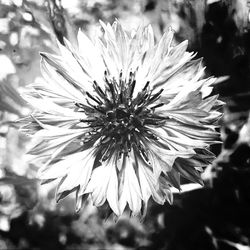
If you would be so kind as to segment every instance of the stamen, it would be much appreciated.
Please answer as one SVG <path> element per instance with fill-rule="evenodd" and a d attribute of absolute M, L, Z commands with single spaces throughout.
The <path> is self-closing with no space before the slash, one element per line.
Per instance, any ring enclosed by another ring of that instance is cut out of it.
<path fill-rule="evenodd" d="M 141 104 L 146 102 L 149 95 L 147 94 L 143 97 L 142 95 L 141 99 L 137 105 L 140 106 Z"/>
<path fill-rule="evenodd" d="M 87 122 L 85 123 L 95 122 L 97 120 L 95 119 L 80 119 L 80 122 Z"/>
<path fill-rule="evenodd" d="M 119 98 L 121 105 L 123 102 L 123 91 L 121 91 L 121 93 L 119 94 Z"/>
<path fill-rule="evenodd" d="M 94 87 L 98 94 L 105 99 L 106 97 L 105 93 L 103 91 L 99 86 L 95 80 L 92 82 L 94 83 Z"/>
<path fill-rule="evenodd" d="M 102 104 L 102 102 L 94 97 L 88 92 L 86 92 L 87 96 L 98 104 Z"/>
<path fill-rule="evenodd" d="M 137 114 L 141 113 L 144 107 L 142 106 L 141 106 L 137 108 L 135 112 L 135 114 Z"/>
<path fill-rule="evenodd" d="M 144 92 L 147 88 L 150 82 L 151 81 L 147 81 L 143 89 Z"/>
<path fill-rule="evenodd" d="M 132 98 L 132 97 L 134 90 L 136 82 L 136 80 L 133 80 L 130 91 L 129 97 Z"/>
<path fill-rule="evenodd" d="M 161 103 L 156 105 L 152 107 L 151 108 L 151 109 L 155 109 L 164 105 L 164 103 Z"/>
<path fill-rule="evenodd" d="M 132 78 L 133 74 L 131 70 L 129 74 L 128 86 L 130 86 L 131 82 L 132 82 Z"/>
<path fill-rule="evenodd" d="M 121 69 L 119 76 L 119 83 L 121 87 L 122 81 L 122 71 Z"/>
<path fill-rule="evenodd" d="M 114 104 L 116 101 L 116 96 L 114 86 L 105 76 L 105 81 L 107 84 L 111 93 Z"/>
<path fill-rule="evenodd" d="M 155 94 L 150 98 L 148 102 L 151 103 L 153 101 L 154 101 L 160 96 L 164 89 L 161 89 L 160 91 Z"/>
<path fill-rule="evenodd" d="M 84 109 L 85 107 L 86 106 L 80 103 L 75 103 L 75 105 L 76 107 Z"/>
<path fill-rule="evenodd" d="M 103 114 L 106 114 L 105 110 L 100 106 L 92 105 L 88 100 L 87 98 L 86 101 L 88 104 L 90 106 L 97 111 Z"/>
<path fill-rule="evenodd" d="M 158 119 L 151 118 L 147 118 L 144 120 L 144 124 L 149 125 L 159 125 L 163 123 L 163 124 L 166 122 Z"/>

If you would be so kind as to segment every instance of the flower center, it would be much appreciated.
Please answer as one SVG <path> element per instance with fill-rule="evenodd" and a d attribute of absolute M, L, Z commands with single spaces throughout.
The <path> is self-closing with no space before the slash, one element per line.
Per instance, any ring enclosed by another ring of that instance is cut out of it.
<path fill-rule="evenodd" d="M 88 124 L 88 126 L 94 128 L 85 139 L 84 137 L 84 142 L 95 141 L 100 140 L 97 149 L 102 156 L 102 160 L 104 161 L 110 157 L 113 153 L 118 152 L 119 157 L 122 154 L 128 155 L 132 147 L 141 154 L 147 161 L 147 156 L 144 144 L 144 139 L 158 140 L 157 138 L 150 130 L 147 125 L 161 126 L 166 120 L 166 118 L 155 114 L 155 109 L 163 105 L 159 100 L 163 89 L 156 93 L 152 93 L 152 90 L 149 89 L 149 82 L 147 82 L 140 92 L 135 96 L 133 97 L 134 88 L 136 83 L 134 74 L 131 71 L 127 83 L 122 78 L 122 74 L 120 74 L 119 84 L 114 78 L 109 80 L 105 71 L 105 78 L 106 86 L 105 90 L 101 89 L 99 85 L 94 81 L 94 86 L 95 94 L 86 93 L 88 106 L 77 103 L 76 106 L 84 111 L 89 118 L 88 119 L 80 121 Z"/>
<path fill-rule="evenodd" d="M 111 111 L 108 111 L 106 115 L 107 117 L 108 126 L 110 129 L 110 131 L 115 138 L 117 139 L 121 136 L 123 136 L 131 132 L 136 129 L 139 130 L 143 128 L 143 124 L 141 122 L 135 114 L 135 112 L 129 108 L 127 108 L 123 105 L 119 105 L 118 107 Z"/>

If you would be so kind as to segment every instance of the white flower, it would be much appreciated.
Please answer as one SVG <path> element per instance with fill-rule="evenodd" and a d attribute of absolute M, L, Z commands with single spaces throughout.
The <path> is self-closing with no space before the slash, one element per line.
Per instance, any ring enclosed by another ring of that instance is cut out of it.
<path fill-rule="evenodd" d="M 101 206 L 106 202 L 117 216 L 121 215 L 125 209 L 130 209 L 133 215 L 145 215 L 148 201 L 151 196 L 157 203 L 172 202 L 171 186 L 180 189 L 180 175 L 194 182 L 202 183 L 199 175 L 203 168 L 213 160 L 214 156 L 208 149 L 209 145 L 218 142 L 219 134 L 215 130 L 221 113 L 216 111 L 221 105 L 216 96 L 210 96 L 214 78 L 203 79 L 203 70 L 200 59 L 192 60 L 195 55 L 186 51 L 187 40 L 176 46 L 171 46 L 173 32 L 170 28 L 156 45 L 151 26 L 139 27 L 136 32 L 126 33 L 117 20 L 113 25 L 101 23 L 104 35 L 93 42 L 82 32 L 78 33 L 78 48 L 74 48 L 65 38 L 65 47 L 59 44 L 61 56 L 42 53 L 41 71 L 48 84 L 32 84 L 22 96 L 37 110 L 29 117 L 22 119 L 23 131 L 36 137 L 38 143 L 28 152 L 42 163 L 38 177 L 46 182 L 51 180 L 60 179 L 57 190 L 57 201 L 76 190 L 76 210 L 80 209 L 83 201 L 90 195 L 94 205 Z"/>

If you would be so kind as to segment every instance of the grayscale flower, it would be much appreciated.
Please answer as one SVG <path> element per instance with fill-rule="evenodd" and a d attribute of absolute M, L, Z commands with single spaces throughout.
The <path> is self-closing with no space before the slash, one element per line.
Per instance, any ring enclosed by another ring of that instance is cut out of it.
<path fill-rule="evenodd" d="M 172 202 L 171 186 L 180 189 L 180 176 L 194 182 L 202 183 L 199 172 L 215 158 L 209 150 L 210 145 L 219 142 L 219 133 L 215 131 L 221 114 L 218 110 L 221 106 L 221 102 L 217 100 L 218 96 L 210 96 L 215 78 L 204 78 L 204 70 L 200 59 L 194 60 L 195 54 L 187 51 L 187 40 L 176 46 L 172 46 L 173 30 L 169 29 L 162 37 L 159 43 L 155 43 L 152 26 L 140 27 L 131 33 L 125 32 L 117 20 L 113 25 L 101 23 L 103 34 L 92 41 L 82 32 L 78 31 L 78 48 L 73 47 L 65 38 L 65 46 L 59 45 L 61 56 L 41 52 L 41 70 L 47 84 L 32 84 L 22 95 L 36 110 L 32 115 L 22 120 L 22 130 L 36 138 L 36 143 L 28 153 L 33 156 L 41 166 L 39 170 L 39 178 L 45 182 L 55 180 L 59 182 L 56 193 L 56 199 L 60 200 L 72 192 L 76 191 L 76 210 L 80 209 L 87 196 L 91 196 L 94 206 L 108 205 L 118 217 L 127 209 L 134 215 L 145 215 L 150 197 L 157 203 Z"/>

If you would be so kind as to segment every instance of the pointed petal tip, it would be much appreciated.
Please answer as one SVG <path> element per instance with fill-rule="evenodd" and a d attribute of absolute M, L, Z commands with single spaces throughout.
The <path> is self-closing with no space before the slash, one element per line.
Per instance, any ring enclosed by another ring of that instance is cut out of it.
<path fill-rule="evenodd" d="M 202 180 L 201 180 L 197 183 L 199 184 L 203 187 L 205 187 L 204 181 Z"/>
<path fill-rule="evenodd" d="M 77 37 L 79 34 L 80 33 L 84 33 L 81 27 L 79 27 L 77 33 Z"/>
<path fill-rule="evenodd" d="M 169 199 L 166 200 L 168 201 L 170 205 L 173 205 L 173 200 L 174 202 L 173 198 L 173 194 L 172 197 Z"/>
<path fill-rule="evenodd" d="M 75 210 L 76 213 L 79 213 L 82 207 L 82 202 L 83 204 L 82 197 L 81 195 L 79 198 L 77 193 L 76 197 L 77 195 L 76 199 Z"/>
<path fill-rule="evenodd" d="M 40 51 L 39 53 L 41 57 L 46 59 L 47 57 L 47 52 L 42 52 Z"/>
<path fill-rule="evenodd" d="M 216 79 L 214 83 L 215 84 L 219 84 L 224 82 L 228 80 L 229 78 L 230 80 L 230 76 L 228 75 L 226 75 L 224 76 L 219 77 L 214 79 Z"/>
<path fill-rule="evenodd" d="M 59 48 L 64 45 L 56 38 L 56 43 L 58 48 Z"/>
<path fill-rule="evenodd" d="M 56 194 L 56 203 L 60 203 L 58 202 L 63 199 L 71 193 L 71 189 L 70 191 L 66 191 L 59 193 Z"/>
<path fill-rule="evenodd" d="M 100 19 L 98 20 L 100 24 L 106 24 Z"/>
<path fill-rule="evenodd" d="M 99 22 L 102 28 L 105 30 L 106 26 L 106 24 L 100 19 L 99 18 Z"/>

